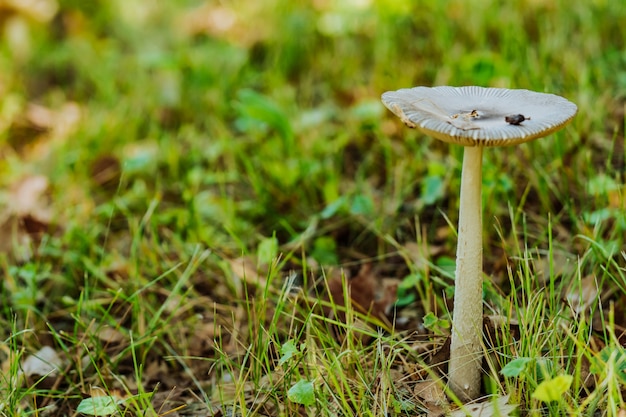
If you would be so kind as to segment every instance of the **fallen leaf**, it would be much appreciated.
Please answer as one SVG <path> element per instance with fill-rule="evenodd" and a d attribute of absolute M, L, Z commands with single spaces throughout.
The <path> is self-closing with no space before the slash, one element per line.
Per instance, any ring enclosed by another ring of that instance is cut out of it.
<path fill-rule="evenodd" d="M 50 156 L 54 147 L 64 142 L 74 132 L 81 118 L 81 108 L 77 103 L 67 102 L 57 109 L 52 109 L 36 104 L 30 103 L 13 120 L 9 132 L 9 144 L 19 153 L 34 159 L 44 159 Z"/>
<path fill-rule="evenodd" d="M 48 346 L 44 346 L 37 352 L 27 357 L 23 362 L 21 368 L 23 374 L 27 376 L 47 376 L 56 374 L 62 364 L 62 360 L 55 350 Z"/>
<path fill-rule="evenodd" d="M 23 255 L 30 256 L 29 244 L 40 239 L 42 234 L 54 228 L 51 223 L 52 213 L 48 196 L 49 181 L 45 176 L 26 176 L 11 186 L 7 200 L 8 204 L 0 214 L 0 232 L 5 238 L 0 241 L 0 252 L 11 252 L 18 247 L 23 249 Z"/>
<path fill-rule="evenodd" d="M 466 118 L 451 118 L 448 122 L 448 123 L 457 128 L 463 130 L 473 130 L 480 129 L 480 126 L 479 126 Z"/>
<path fill-rule="evenodd" d="M 49 220 L 50 214 L 48 209 L 43 205 L 42 201 L 49 187 L 49 181 L 45 176 L 37 175 L 24 177 L 11 187 L 11 195 L 9 209 L 12 213 L 20 216 L 24 216 L 28 214 L 37 214 L 41 220 Z"/>
<path fill-rule="evenodd" d="M 121 179 L 121 164 L 118 158 L 112 155 L 100 155 L 91 165 L 91 175 L 92 179 L 96 185 L 105 190 L 113 192 L 116 191 Z"/>
<path fill-rule="evenodd" d="M 236 399 L 241 401 L 242 397 L 248 403 L 261 403 L 265 401 L 276 384 L 275 381 L 280 381 L 284 376 L 281 370 L 277 370 L 272 373 L 269 373 L 262 376 L 259 381 L 254 381 L 248 380 L 244 382 L 237 380 L 238 376 L 233 377 L 225 375 L 219 380 L 215 381 L 218 389 L 214 389 L 211 398 L 214 405 L 228 404 Z"/>
<path fill-rule="evenodd" d="M 450 356 L 450 351 L 451 339 L 448 335 L 443 343 L 436 352 L 433 353 L 430 359 L 430 366 L 440 374 L 442 375 L 447 373 L 448 368 L 448 364 Z"/>
<path fill-rule="evenodd" d="M 54 0 L 0 0 L 0 14 L 5 13 L 12 13 L 19 14 L 39 22 L 46 22 L 52 19 L 58 10 L 58 3 Z"/>
<path fill-rule="evenodd" d="M 72 102 L 66 102 L 57 110 L 53 114 L 52 126 L 54 138 L 65 138 L 75 131 L 82 116 L 82 109 L 78 103 Z"/>
<path fill-rule="evenodd" d="M 402 245 L 411 262 L 411 265 L 417 270 L 422 270 L 427 271 L 430 267 L 430 263 L 434 257 L 438 256 L 444 252 L 444 247 L 423 243 L 419 244 L 411 241 Z M 443 227 L 441 230 L 447 235 L 449 231 Z"/>
<path fill-rule="evenodd" d="M 44 233 L 50 229 L 50 225 L 48 222 L 42 221 L 30 214 L 28 214 L 21 219 L 21 225 L 26 233 L 30 236 L 35 236 L 40 237 Z"/>
<path fill-rule="evenodd" d="M 364 264 L 355 277 L 349 278 L 349 271 L 337 270 L 332 270 L 326 275 L 331 277 L 327 282 L 327 292 L 322 298 L 329 303 L 322 304 L 325 316 L 343 323 L 349 324 L 351 329 L 358 330 L 351 334 L 364 342 L 369 339 L 367 332 L 372 326 L 371 320 L 361 318 L 360 315 L 375 318 L 385 323 L 389 323 L 388 316 L 392 309 L 397 297 L 397 288 L 399 281 L 395 279 L 387 279 L 379 277 L 371 264 Z M 353 323 L 347 323 L 346 316 L 347 307 L 360 314 L 353 315 Z M 341 326 L 333 326 L 335 335 L 340 340 L 344 338 Z M 348 300 L 349 306 L 345 305 Z"/>
<path fill-rule="evenodd" d="M 491 346 L 495 346 L 499 343 L 498 341 L 503 331 L 508 335 L 514 339 L 519 340 L 520 336 L 519 321 L 515 318 L 513 318 L 502 315 L 484 315 L 483 320 L 484 330 L 486 335 L 486 339 L 490 344 Z"/>
<path fill-rule="evenodd" d="M 554 250 L 552 253 L 552 260 L 547 252 L 539 259 L 534 262 L 536 275 L 540 282 L 545 283 L 549 281 L 550 277 L 550 272 L 552 272 L 555 277 L 564 276 L 574 276 L 577 266 L 577 260 L 575 256 L 565 251 L 559 250 Z"/>
<path fill-rule="evenodd" d="M 50 109 L 44 106 L 32 103 L 27 106 L 24 116 L 26 121 L 32 125 L 35 128 L 39 130 L 46 131 L 53 128 L 55 119 L 54 112 Z"/>
<path fill-rule="evenodd" d="M 569 304 L 572 310 L 576 314 L 580 314 L 590 309 L 598 299 L 599 290 L 598 289 L 598 285 L 595 276 L 591 275 L 579 280 L 575 280 L 566 291 L 565 298 Z"/>
<path fill-rule="evenodd" d="M 392 280 L 386 281 L 377 276 L 376 272 L 371 264 L 364 264 L 359 270 L 358 274 L 347 282 L 348 297 L 356 310 L 364 314 L 369 314 L 380 319 L 384 319 L 391 310 L 396 300 L 397 281 Z M 329 280 L 328 286 L 331 299 L 335 305 L 341 306 L 345 306 L 345 300 L 343 280 L 348 278 L 342 278 L 341 274 L 337 274 Z"/>
<path fill-rule="evenodd" d="M 249 284 L 253 284 L 260 287 L 265 287 L 266 283 L 265 273 L 257 268 L 257 263 L 254 257 L 248 256 L 243 256 L 228 261 L 234 276 L 239 280 L 242 280 Z"/>
<path fill-rule="evenodd" d="M 83 399 L 79 404 L 76 411 L 82 414 L 98 416 L 105 416 L 113 414 L 117 412 L 127 398 L 127 396 L 120 391 L 115 389 L 111 390 L 107 390 L 97 387 L 90 387 L 90 390 L 88 398 Z"/>
<path fill-rule="evenodd" d="M 495 398 L 493 397 L 484 402 L 465 404 L 462 409 L 453 411 L 448 414 L 451 417 L 464 417 L 468 416 L 475 417 L 508 417 L 517 409 L 518 405 L 512 404 L 508 404 L 509 396 L 507 395 Z"/>
<path fill-rule="evenodd" d="M 123 341 L 128 338 L 120 331 L 109 326 L 102 326 L 97 333 L 97 337 L 104 342 L 111 344 L 118 343 Z"/>
<path fill-rule="evenodd" d="M 202 33 L 213 35 L 223 35 L 233 28 L 237 22 L 238 18 L 235 10 L 225 6 L 221 6 L 205 3 L 191 10 L 184 14 L 181 20 L 181 27 L 190 35 L 194 35 Z"/>
<path fill-rule="evenodd" d="M 427 404 L 433 404 L 439 406 L 448 404 L 447 397 L 443 389 L 441 380 L 437 380 L 427 379 L 428 380 L 418 381 L 415 385 L 414 390 L 414 394 L 422 399 Z"/>
<path fill-rule="evenodd" d="M 200 35 L 207 35 L 222 39 L 226 39 L 234 43 L 245 46 L 250 46 L 263 41 L 267 36 L 269 28 L 263 22 L 258 19 L 258 13 L 255 17 L 255 12 L 254 8 L 233 8 L 225 5 L 218 5 L 213 2 L 205 2 L 183 14 L 178 20 L 177 25 L 180 32 L 190 37 Z M 249 23 L 251 19 L 257 19 L 254 31 L 249 30 Z"/>

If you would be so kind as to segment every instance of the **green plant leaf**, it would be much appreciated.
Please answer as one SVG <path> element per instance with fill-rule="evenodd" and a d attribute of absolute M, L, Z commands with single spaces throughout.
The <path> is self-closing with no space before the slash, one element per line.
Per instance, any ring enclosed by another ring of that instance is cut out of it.
<path fill-rule="evenodd" d="M 384 109 L 379 100 L 368 99 L 370 100 L 364 100 L 360 102 L 351 108 L 350 111 L 351 116 L 358 120 L 366 121 L 367 120 L 374 120 L 381 117 L 383 113 Z"/>
<path fill-rule="evenodd" d="M 313 248 L 311 252 L 311 256 L 322 265 L 336 265 L 339 263 L 339 259 L 337 255 L 337 247 L 336 243 L 332 237 L 328 236 L 320 236 L 314 240 L 313 244 Z"/>
<path fill-rule="evenodd" d="M 500 372 L 503 376 L 508 377 L 516 377 L 520 375 L 526 368 L 528 363 L 532 361 L 533 358 L 521 357 L 513 360 L 503 367 Z"/>
<path fill-rule="evenodd" d="M 590 368 L 590 372 L 593 374 L 599 375 L 603 377 L 607 374 L 609 370 L 616 376 L 620 383 L 626 385 L 626 350 L 620 347 L 608 346 L 601 350 L 597 356 L 593 358 Z"/>
<path fill-rule="evenodd" d="M 539 384 L 533 393 L 532 398 L 545 402 L 557 401 L 561 399 L 563 394 L 569 389 L 574 378 L 570 375 L 560 375 L 554 378 L 546 380 Z"/>
<path fill-rule="evenodd" d="M 418 284 L 423 280 L 423 276 L 420 272 L 408 275 L 401 281 L 398 287 L 397 292 L 397 297 L 396 306 L 401 307 L 406 306 L 413 303 L 416 299 L 415 289 Z"/>
<path fill-rule="evenodd" d="M 583 213 L 582 217 L 587 224 L 595 225 L 616 216 L 617 212 L 620 211 L 609 207 L 605 207 L 598 210 Z"/>
<path fill-rule="evenodd" d="M 76 410 L 79 413 L 96 416 L 104 416 L 112 414 L 118 411 L 118 405 L 124 401 L 122 400 L 118 400 L 112 396 L 100 396 L 98 397 L 92 397 L 84 399 L 80 402 Z"/>
<path fill-rule="evenodd" d="M 282 345 L 280 350 L 281 354 L 281 358 L 279 360 L 279 366 L 287 362 L 292 358 L 296 356 L 300 353 L 293 340 L 289 340 Z"/>
<path fill-rule="evenodd" d="M 440 256 L 435 262 L 437 267 L 441 269 L 443 273 L 448 275 L 450 278 L 454 278 L 455 275 L 456 261 L 455 259 L 447 256 Z M 455 288 L 452 285 L 451 288 Z"/>
<path fill-rule="evenodd" d="M 442 177 L 437 175 L 432 175 L 425 177 L 423 181 L 422 180 L 421 194 L 424 204 L 429 205 L 433 204 L 444 196 L 443 189 L 444 191 L 444 182 Z"/>
<path fill-rule="evenodd" d="M 257 248 L 257 255 L 259 263 L 264 264 L 271 264 L 273 260 L 277 257 L 278 253 L 278 242 L 277 237 L 274 236 L 261 240 Z"/>
<path fill-rule="evenodd" d="M 429 329 L 435 326 L 438 321 L 438 317 L 433 314 L 435 313 L 429 312 L 423 318 L 423 323 L 425 327 Z"/>
<path fill-rule="evenodd" d="M 399 285 L 399 288 L 404 289 L 413 289 L 419 283 L 424 279 L 423 275 L 421 272 L 417 272 L 408 275 L 403 279 Z"/>
<path fill-rule="evenodd" d="M 423 317 L 423 323 L 425 327 L 431 330 L 436 329 L 445 328 L 449 328 L 450 324 L 448 320 L 441 319 L 435 315 L 431 311 Z"/>
<path fill-rule="evenodd" d="M 613 178 L 605 174 L 600 174 L 590 178 L 586 183 L 587 189 L 587 193 L 596 196 L 603 194 L 613 191 L 619 190 L 623 186 Z"/>
<path fill-rule="evenodd" d="M 362 194 L 356 194 L 352 199 L 350 207 L 350 213 L 353 215 L 370 215 L 374 214 L 374 203 L 370 197 Z"/>
<path fill-rule="evenodd" d="M 332 202 L 325 207 L 320 214 L 322 219 L 327 219 L 333 216 L 341 211 L 346 205 L 346 200 L 345 196 L 342 196 Z"/>
<path fill-rule="evenodd" d="M 398 291 L 397 300 L 395 304 L 398 307 L 404 307 L 413 304 L 417 298 L 416 294 L 403 291 L 402 292 Z"/>
<path fill-rule="evenodd" d="M 315 397 L 313 384 L 305 379 L 301 379 L 288 390 L 288 397 L 290 401 L 307 406 L 313 405 L 315 402 Z"/>
<path fill-rule="evenodd" d="M 256 123 L 264 124 L 275 130 L 284 140 L 289 141 L 293 138 L 293 131 L 289 119 L 280 106 L 271 99 L 255 91 L 248 89 L 241 89 L 237 95 L 237 102 L 235 106 L 240 114 L 238 121 L 240 126 L 245 130 L 252 130 L 258 127 Z"/>

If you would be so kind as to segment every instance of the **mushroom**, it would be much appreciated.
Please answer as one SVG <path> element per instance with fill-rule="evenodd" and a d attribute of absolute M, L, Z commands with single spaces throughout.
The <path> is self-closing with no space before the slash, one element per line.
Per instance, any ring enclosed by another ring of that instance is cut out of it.
<path fill-rule="evenodd" d="M 484 147 L 510 146 L 543 137 L 562 128 L 571 121 L 577 112 L 577 105 L 557 95 L 517 89 L 487 88 L 474 86 L 458 87 L 441 86 L 437 87 L 418 87 L 383 93 L 382 100 L 385 106 L 399 117 L 409 128 L 417 128 L 426 134 L 443 141 L 465 146 L 463 159 L 461 185 L 452 333 L 448 379 L 450 387 L 457 397 L 465 401 L 475 399 L 480 393 L 482 349 L 482 208 L 481 199 L 482 177 L 482 153 Z"/>

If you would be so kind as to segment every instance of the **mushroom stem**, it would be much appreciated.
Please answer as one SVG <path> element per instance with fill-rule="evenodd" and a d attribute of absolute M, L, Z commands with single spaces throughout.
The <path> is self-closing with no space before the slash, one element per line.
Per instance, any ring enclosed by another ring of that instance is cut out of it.
<path fill-rule="evenodd" d="M 454 306 L 449 368 L 449 381 L 451 389 L 463 401 L 475 399 L 480 393 L 481 354 L 483 305 L 482 300 L 482 200 L 481 196 L 482 180 L 482 146 L 464 148 L 461 185 L 455 284 Z"/>

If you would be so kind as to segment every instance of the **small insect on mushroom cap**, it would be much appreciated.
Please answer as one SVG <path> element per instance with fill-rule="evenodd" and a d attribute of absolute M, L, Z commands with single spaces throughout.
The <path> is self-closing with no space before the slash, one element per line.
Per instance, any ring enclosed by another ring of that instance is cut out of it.
<path fill-rule="evenodd" d="M 532 119 L 529 117 L 525 117 L 525 116 L 521 114 L 517 114 L 515 115 L 510 115 L 505 117 L 505 121 L 510 124 L 515 125 L 520 125 L 523 121 Z"/>

